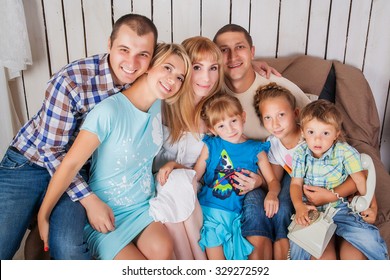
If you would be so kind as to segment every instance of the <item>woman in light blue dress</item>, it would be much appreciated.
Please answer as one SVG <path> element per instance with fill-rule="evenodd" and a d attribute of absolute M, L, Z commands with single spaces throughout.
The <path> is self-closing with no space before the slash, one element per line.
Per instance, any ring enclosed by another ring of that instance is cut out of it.
<path fill-rule="evenodd" d="M 149 200 L 155 195 L 155 187 L 152 172 L 152 162 L 162 145 L 161 100 L 174 101 L 186 87 L 185 79 L 190 73 L 190 61 L 183 48 L 175 44 L 160 44 L 157 48 L 149 70 L 129 88 L 99 103 L 88 115 L 73 145 L 52 179 L 38 215 L 38 221 L 41 237 L 46 243 L 49 230 L 49 220 L 51 211 L 78 171 L 92 154 L 92 161 L 89 185 L 96 196 L 109 208 L 108 215 L 104 221 L 89 220 L 85 228 L 85 238 L 94 257 L 98 259 L 172 259 L 173 247 L 171 238 L 165 227 L 159 222 L 154 222 L 149 213 Z"/>

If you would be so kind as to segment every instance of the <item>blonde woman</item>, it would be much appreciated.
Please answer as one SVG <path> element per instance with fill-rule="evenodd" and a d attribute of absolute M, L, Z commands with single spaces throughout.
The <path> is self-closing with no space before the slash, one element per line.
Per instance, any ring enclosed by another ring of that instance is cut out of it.
<path fill-rule="evenodd" d="M 161 100 L 167 100 L 167 103 L 173 102 L 182 92 L 186 78 L 191 75 L 190 62 L 182 46 L 174 44 L 160 44 L 156 50 L 148 71 L 136 80 L 131 87 L 99 103 L 88 115 L 74 143 L 51 180 L 38 215 L 39 230 L 46 250 L 48 249 L 49 223 L 50 215 L 57 202 L 84 163 L 92 156 L 92 162 L 89 184 L 94 195 L 99 198 L 97 204 L 106 206 L 109 219 L 102 217 L 93 220 L 89 214 L 93 209 L 86 209 L 89 220 L 84 229 L 84 235 L 93 256 L 98 259 L 171 259 L 173 254 L 171 237 L 165 227 L 160 222 L 154 222 L 149 213 L 149 200 L 154 196 L 155 188 L 152 172 L 152 161 L 162 145 Z"/>

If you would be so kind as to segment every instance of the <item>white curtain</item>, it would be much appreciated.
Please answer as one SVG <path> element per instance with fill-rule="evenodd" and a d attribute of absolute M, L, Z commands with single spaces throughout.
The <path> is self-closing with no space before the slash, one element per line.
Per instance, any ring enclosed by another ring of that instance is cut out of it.
<path fill-rule="evenodd" d="M 2 157 L 14 135 L 21 126 L 20 122 L 15 111 L 10 89 L 8 83 L 9 80 L 16 78 L 21 75 L 21 71 L 26 69 L 27 65 L 32 65 L 32 58 L 28 36 L 25 15 L 22 0 L 0 0 L 1 9 L 0 10 L 0 98 L 0 156 Z"/>

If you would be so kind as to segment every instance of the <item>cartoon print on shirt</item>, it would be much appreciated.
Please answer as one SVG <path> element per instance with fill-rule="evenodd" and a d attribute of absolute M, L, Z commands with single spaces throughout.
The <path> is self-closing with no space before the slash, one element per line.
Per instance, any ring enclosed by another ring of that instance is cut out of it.
<path fill-rule="evenodd" d="M 240 168 L 235 169 L 231 160 L 226 150 L 222 150 L 219 162 L 214 172 L 214 177 L 213 181 L 216 183 L 213 186 L 213 195 L 218 198 L 223 199 L 230 197 L 233 191 L 238 194 L 240 190 L 232 186 L 236 181 L 232 178 L 235 172 L 240 170 Z"/>

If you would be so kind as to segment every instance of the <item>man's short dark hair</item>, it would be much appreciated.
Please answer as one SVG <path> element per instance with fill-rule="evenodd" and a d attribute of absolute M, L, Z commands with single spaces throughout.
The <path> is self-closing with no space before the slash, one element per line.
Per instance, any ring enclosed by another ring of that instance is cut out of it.
<path fill-rule="evenodd" d="M 213 42 L 216 43 L 217 37 L 222 34 L 228 32 L 238 32 L 243 33 L 246 39 L 250 46 L 251 47 L 253 46 L 253 42 L 252 38 L 246 29 L 239 25 L 235 24 L 227 24 L 218 30 L 213 39 Z"/>
<path fill-rule="evenodd" d="M 151 32 L 153 33 L 154 37 L 154 46 L 158 45 L 157 44 L 158 31 L 155 25 L 150 19 L 145 16 L 137 14 L 127 14 L 125 15 L 124 15 L 115 22 L 110 37 L 111 43 L 116 39 L 119 29 L 122 25 L 126 25 L 127 26 L 131 29 L 136 32 L 138 36 L 142 36 Z"/>

